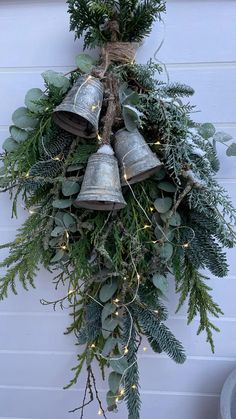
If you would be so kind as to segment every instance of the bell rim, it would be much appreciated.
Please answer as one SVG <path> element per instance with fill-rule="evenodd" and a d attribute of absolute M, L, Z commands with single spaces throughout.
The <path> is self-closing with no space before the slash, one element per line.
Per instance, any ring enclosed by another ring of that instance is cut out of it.
<path fill-rule="evenodd" d="M 119 210 L 125 208 L 127 204 L 125 201 L 123 202 L 114 201 L 114 202 L 99 200 L 94 200 L 84 199 L 82 200 L 76 200 L 73 204 L 75 207 L 80 208 L 88 209 L 98 211 L 108 211 Z"/>
<path fill-rule="evenodd" d="M 79 128 L 80 126 L 78 123 L 78 129 L 77 126 L 76 122 L 72 125 L 67 122 L 66 124 L 66 120 L 59 118 L 59 114 L 62 113 L 69 113 L 73 115 L 73 112 L 68 111 L 58 110 L 59 111 L 54 111 L 53 115 L 53 119 L 56 124 L 68 132 L 83 138 L 92 139 L 96 138 L 96 137 L 98 133 L 93 125 L 82 116 L 80 116 L 85 122 L 89 122 L 94 131 L 90 134 L 85 134 L 87 133 L 81 129 L 83 128 Z"/>
<path fill-rule="evenodd" d="M 84 107 L 80 106 L 74 106 L 74 107 L 73 111 L 69 109 L 68 110 L 68 105 L 63 103 L 60 105 L 54 110 L 53 115 L 58 114 L 70 114 L 77 117 L 82 119 L 82 122 L 85 122 L 91 125 L 92 128 L 97 131 L 99 125 L 100 111 L 97 118 L 93 115 L 93 119 L 92 117 L 90 121 L 87 117 L 87 115 L 84 109 Z M 74 123 L 77 124 L 77 122 Z"/>
<path fill-rule="evenodd" d="M 127 184 L 133 184 L 141 182 L 151 177 L 159 171 L 160 171 L 163 166 L 164 165 L 160 163 L 160 164 L 154 167 L 150 168 L 144 172 L 141 172 L 132 176 L 131 174 L 130 178 L 127 174 L 124 173 L 124 169 L 122 169 L 121 180 L 121 186 L 127 186 Z M 126 178 L 125 176 L 126 174 Z"/>

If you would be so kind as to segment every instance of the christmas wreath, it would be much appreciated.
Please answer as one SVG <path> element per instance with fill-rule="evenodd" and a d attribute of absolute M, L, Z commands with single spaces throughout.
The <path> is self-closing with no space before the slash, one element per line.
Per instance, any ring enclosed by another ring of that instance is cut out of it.
<path fill-rule="evenodd" d="M 10 289 L 16 294 L 16 280 L 26 289 L 33 285 L 40 265 L 53 273 L 56 287 L 64 285 L 65 297 L 54 302 L 42 301 L 63 308 L 68 302 L 73 320 L 66 333 L 74 333 L 77 346 L 81 345 L 72 380 L 67 387 L 76 383 L 83 367 L 87 369 L 87 379 L 82 405 L 72 411 L 80 410 L 82 419 L 85 407 L 96 398 L 98 402 L 98 414 L 106 418 L 107 411 L 114 411 L 122 400 L 126 400 L 129 419 L 139 419 L 141 404 L 139 386 L 138 351 L 144 336 L 155 353 L 164 352 L 179 364 L 185 361 L 184 349 L 165 324 L 167 312 L 164 304 L 170 278 L 174 277 L 179 300 L 177 312 L 186 300 L 188 305 L 188 322 L 200 316 L 199 333 L 206 331 L 208 341 L 214 351 L 213 331 L 219 331 L 208 316 L 221 316 L 222 311 L 212 297 L 203 269 L 207 268 L 214 276 L 225 277 L 228 268 L 224 248 L 231 248 L 236 244 L 235 227 L 236 213 L 226 192 L 217 182 L 215 176 L 220 166 L 216 151 L 217 142 L 225 142 L 228 155 L 235 155 L 236 143 L 226 144 L 232 138 L 225 133 L 217 132 L 211 123 L 197 124 L 192 119 L 193 107 L 184 99 L 194 94 L 193 89 L 183 84 L 162 82 L 157 78 L 163 67 L 151 60 L 145 66 L 135 63 L 135 53 L 142 39 L 151 32 L 152 25 L 165 10 L 165 0 L 68 0 L 71 28 L 79 39 L 84 34 L 84 46 L 90 48 L 101 47 L 100 59 L 96 60 L 86 54 L 80 54 L 76 59 L 76 69 L 67 75 L 50 71 L 43 72 L 45 91 L 33 87 L 25 96 L 25 105 L 14 112 L 10 129 L 10 137 L 4 141 L 0 182 L 2 192 L 9 191 L 13 204 L 13 215 L 17 216 L 17 199 L 21 199 L 29 212 L 29 217 L 19 230 L 15 240 L 0 248 L 9 248 L 9 254 L 0 265 L 7 273 L 0 279 L 0 299 L 6 298 Z M 99 365 L 103 376 L 109 368 L 107 406 L 103 406 L 97 389 L 93 366 L 96 360 Z"/>

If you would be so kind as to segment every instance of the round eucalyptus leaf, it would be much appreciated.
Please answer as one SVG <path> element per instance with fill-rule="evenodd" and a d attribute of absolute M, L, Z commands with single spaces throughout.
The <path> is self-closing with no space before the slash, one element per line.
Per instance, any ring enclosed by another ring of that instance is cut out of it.
<path fill-rule="evenodd" d="M 62 187 L 62 191 L 63 195 L 67 197 L 76 194 L 80 191 L 80 187 L 78 183 L 74 181 L 66 180 L 68 181 L 63 182 Z"/>
<path fill-rule="evenodd" d="M 44 106 L 43 105 L 39 103 L 43 98 L 47 98 L 46 97 L 41 89 L 37 88 L 33 88 L 28 91 L 25 97 L 25 104 L 26 106 L 31 112 L 38 113 L 42 112 L 44 110 Z"/>
<path fill-rule="evenodd" d="M 179 213 L 174 213 L 176 214 L 172 215 L 169 222 L 170 226 L 177 227 L 179 227 L 181 224 L 181 217 Z"/>
<path fill-rule="evenodd" d="M 52 248 L 57 247 L 58 247 L 60 239 L 61 238 L 56 237 L 54 238 L 52 238 L 49 242 L 49 244 Z"/>
<path fill-rule="evenodd" d="M 104 303 L 110 300 L 113 296 L 117 290 L 118 288 L 118 284 L 117 280 L 113 279 L 108 283 L 102 286 L 101 291 L 100 289 L 99 297 L 101 301 L 102 302 Z"/>
<path fill-rule="evenodd" d="M 119 324 L 119 322 L 118 318 L 112 317 L 107 317 L 102 324 L 102 334 L 105 339 L 107 339 L 114 331 Z"/>
<path fill-rule="evenodd" d="M 122 376 L 122 375 L 116 372 L 111 372 L 113 373 L 110 373 L 108 380 L 110 390 L 115 394 L 117 393 L 119 389 Z"/>
<path fill-rule="evenodd" d="M 106 303 L 108 304 L 105 304 L 104 308 L 103 308 L 101 317 L 102 321 L 103 322 L 106 318 L 110 316 L 116 311 L 117 307 L 116 305 L 111 303 Z"/>
<path fill-rule="evenodd" d="M 51 260 L 50 262 L 52 263 L 56 263 L 62 260 L 65 254 L 65 252 L 61 249 L 57 251 L 55 255 Z"/>
<path fill-rule="evenodd" d="M 157 225 L 155 229 L 155 236 L 157 240 L 159 240 L 163 239 L 164 235 L 164 232 L 162 227 L 158 225 Z"/>
<path fill-rule="evenodd" d="M 71 207 L 71 204 L 72 206 L 74 200 L 72 199 L 68 199 L 62 200 L 58 199 L 53 201 L 53 206 L 54 208 L 63 209 Z"/>
<path fill-rule="evenodd" d="M 117 409 L 116 400 L 117 396 L 110 391 L 109 391 L 106 396 L 107 405 L 108 407 L 108 411 L 112 411 L 116 409 Z"/>
<path fill-rule="evenodd" d="M 165 260 L 165 261 L 169 260 L 172 256 L 174 251 L 173 245 L 170 243 L 166 242 L 160 247 L 160 251 L 159 253 L 161 258 Z"/>
<path fill-rule="evenodd" d="M 58 227 L 56 227 L 52 230 L 51 235 L 53 237 L 58 237 L 63 235 L 65 231 L 64 227 L 56 226 Z"/>
<path fill-rule="evenodd" d="M 71 215 L 68 213 L 64 213 L 63 218 L 63 223 L 67 229 L 69 229 L 73 226 L 77 224 L 76 218 Z"/>
<path fill-rule="evenodd" d="M 168 283 L 167 278 L 163 275 L 157 273 L 152 277 L 152 281 L 155 287 L 160 290 L 163 295 L 165 295 L 168 290 Z"/>
<path fill-rule="evenodd" d="M 233 138 L 232 136 L 224 132 L 216 132 L 213 139 L 218 142 L 220 142 L 224 143 L 232 140 Z"/>
<path fill-rule="evenodd" d="M 173 193 L 175 193 L 177 188 L 176 187 L 174 184 L 166 181 L 162 181 L 157 184 L 158 188 L 166 192 Z"/>
<path fill-rule="evenodd" d="M 23 107 L 19 107 L 13 114 L 12 117 L 13 123 L 14 123 L 16 127 L 24 129 L 27 128 L 34 128 L 36 127 L 38 123 L 38 119 L 34 118 L 36 117 L 31 116 L 27 108 Z"/>
<path fill-rule="evenodd" d="M 127 89 L 127 91 L 124 91 L 122 100 L 122 104 L 125 105 L 134 105 L 134 106 L 139 104 L 140 100 L 140 94 L 139 96 L 138 92 L 134 91 L 131 89 Z"/>
<path fill-rule="evenodd" d="M 88 54 L 83 53 L 76 56 L 76 64 L 79 69 L 84 73 L 90 73 L 92 69 L 96 63 L 96 60 Z"/>
<path fill-rule="evenodd" d="M 160 228 L 163 224 L 162 219 L 161 217 L 161 214 L 160 214 L 157 212 L 156 212 L 152 214 L 152 223 L 155 225 L 160 225 Z"/>
<path fill-rule="evenodd" d="M 113 370 L 113 371 L 117 372 L 117 373 L 122 375 L 128 367 L 128 363 L 125 357 L 115 360 L 111 360 L 110 362 L 110 365 Z"/>
<path fill-rule="evenodd" d="M 28 137 L 28 132 L 25 130 L 19 128 L 15 126 L 11 126 L 9 130 L 12 138 L 17 142 L 21 142 L 25 141 Z"/>
<path fill-rule="evenodd" d="M 126 129 L 131 132 L 135 131 L 140 124 L 141 121 L 140 118 L 142 114 L 142 113 L 137 110 L 134 106 L 128 105 L 124 105 L 123 108 L 123 117 Z"/>
<path fill-rule="evenodd" d="M 149 195 L 152 200 L 155 200 L 158 196 L 158 188 L 156 184 L 152 184 L 154 185 L 151 185 L 149 192 Z"/>
<path fill-rule="evenodd" d="M 164 198 L 157 198 L 154 203 L 154 205 L 157 211 L 162 214 L 167 212 L 171 209 L 173 202 L 171 198 L 170 197 L 166 197 Z"/>
<path fill-rule="evenodd" d="M 6 152 L 9 152 L 7 153 L 13 152 L 17 149 L 19 145 L 18 144 L 13 138 L 10 137 L 8 138 L 3 142 L 2 147 Z"/>
<path fill-rule="evenodd" d="M 174 237 L 175 237 L 176 229 L 169 229 L 171 230 L 167 231 L 166 236 L 167 238 L 170 242 L 173 241 Z"/>
<path fill-rule="evenodd" d="M 159 171 L 153 176 L 153 179 L 155 179 L 159 181 L 164 179 L 166 176 L 166 172 L 164 167 L 161 167 Z"/>
<path fill-rule="evenodd" d="M 110 336 L 106 341 L 102 351 L 102 355 L 106 357 L 108 357 L 111 353 L 115 347 L 117 343 L 117 339 L 113 337 Z"/>
<path fill-rule="evenodd" d="M 166 212 L 168 213 L 162 214 L 161 215 L 161 219 L 165 222 L 167 222 L 168 220 L 169 225 L 173 227 L 178 227 L 180 226 L 182 221 L 181 222 L 181 217 L 179 213 L 177 212 L 174 214 L 170 216 L 170 211 Z"/>
<path fill-rule="evenodd" d="M 236 143 L 232 143 L 228 148 L 226 152 L 227 156 L 231 157 L 232 156 L 236 156 Z"/>
<path fill-rule="evenodd" d="M 65 226 L 64 225 L 63 218 L 65 213 L 61 211 L 58 211 L 55 216 L 54 219 L 54 220 L 56 224 L 57 225 L 61 227 Z"/>
<path fill-rule="evenodd" d="M 50 87 L 51 84 L 52 86 L 60 89 L 62 93 L 66 93 L 70 86 L 70 81 L 61 73 L 56 72 L 52 70 L 48 70 L 43 73 L 42 72 L 42 77 L 43 77 L 46 84 Z"/>
<path fill-rule="evenodd" d="M 76 164 L 78 165 L 74 164 L 76 165 L 70 165 L 67 169 L 67 171 L 68 173 L 77 171 L 81 170 L 84 166 L 83 164 Z"/>
<path fill-rule="evenodd" d="M 209 123 L 204 123 L 199 127 L 198 132 L 203 138 L 207 140 L 212 137 L 213 137 L 216 131 L 216 130 L 213 124 Z"/>

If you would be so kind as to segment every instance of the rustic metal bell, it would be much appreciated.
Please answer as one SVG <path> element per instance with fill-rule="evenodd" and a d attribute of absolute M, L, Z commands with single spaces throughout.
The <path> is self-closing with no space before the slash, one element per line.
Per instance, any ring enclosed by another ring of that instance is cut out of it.
<path fill-rule="evenodd" d="M 74 205 L 78 207 L 100 211 L 108 211 L 121 209 L 125 207 L 126 203 L 122 195 L 120 181 L 118 163 L 116 158 L 112 155 L 100 153 L 98 152 L 90 156 L 82 185 L 81 190 Z"/>
<path fill-rule="evenodd" d="M 144 180 L 150 177 L 154 174 L 160 170 L 163 165 L 157 157 L 155 153 L 153 153 L 145 140 L 138 130 L 130 132 L 125 129 L 121 129 L 121 130 L 117 132 L 115 136 L 114 147 L 116 156 L 118 159 L 120 168 L 121 180 L 122 185 L 128 184 L 133 184 Z"/>
<path fill-rule="evenodd" d="M 81 76 L 76 82 L 63 101 L 55 110 L 53 114 L 53 118 L 55 123 L 65 130 L 80 137 L 89 138 L 97 137 L 99 120 L 103 99 L 103 94 L 104 90 L 103 85 L 98 79 L 91 76 Z"/>

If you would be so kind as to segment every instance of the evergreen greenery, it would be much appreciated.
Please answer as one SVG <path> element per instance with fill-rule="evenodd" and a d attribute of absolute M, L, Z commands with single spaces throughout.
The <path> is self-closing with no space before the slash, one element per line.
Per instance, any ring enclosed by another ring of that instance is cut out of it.
<path fill-rule="evenodd" d="M 147 0 L 143 1 L 137 0 L 93 0 L 89 1 L 85 0 L 67 0 L 69 7 L 71 30 L 75 31 L 76 37 L 80 38 L 85 32 L 84 47 L 94 48 L 96 46 L 100 46 L 112 40 L 112 30 L 110 22 L 117 22 L 116 32 L 117 40 L 124 42 L 129 42 L 140 41 L 146 36 L 150 34 L 153 22 L 160 17 L 160 13 L 165 11 L 165 4 L 164 0 Z"/>
<path fill-rule="evenodd" d="M 152 61 L 144 65 L 128 63 L 111 63 L 101 79 L 108 91 L 107 80 L 111 76 L 117 80 L 120 101 L 117 107 L 113 133 L 127 123 L 123 107 L 129 105 L 132 110 L 131 125 L 139 129 L 164 166 L 159 172 L 147 180 L 123 189 L 127 206 L 121 211 L 107 212 L 78 209 L 74 203 L 80 189 L 88 159 L 100 147 L 97 139 L 78 138 L 57 127 L 52 118 L 52 112 L 61 101 L 82 71 L 77 68 L 69 77 L 50 71 L 43 73 L 46 90 L 32 89 L 26 94 L 25 108 L 19 108 L 13 115 L 13 124 L 10 128 L 10 137 L 4 143 L 4 153 L 0 156 L 3 164 L 0 179 L 1 192 L 9 191 L 13 204 L 13 215 L 17 214 L 17 201 L 20 195 L 30 216 L 19 230 L 15 240 L 1 247 L 9 249 L 9 254 L 0 266 L 7 271 L 0 281 L 0 299 L 7 298 L 10 289 L 17 294 L 17 282 L 27 289 L 35 284 L 38 269 L 42 265 L 53 274 L 55 286 L 64 286 L 66 296 L 56 301 L 43 301 L 41 303 L 63 308 L 70 307 L 71 321 L 66 333 L 73 333 L 80 349 L 68 388 L 76 383 L 84 367 L 88 372 L 83 404 L 80 408 L 82 419 L 85 406 L 96 398 L 100 413 L 106 418 L 106 409 L 101 404 L 93 371 L 93 363 L 98 361 L 103 378 L 108 367 L 111 371 L 108 380 L 107 411 L 117 410 L 118 402 L 126 400 L 130 419 L 139 419 L 141 404 L 139 382 L 138 351 L 144 337 L 155 353 L 165 353 L 177 363 L 183 363 L 186 358 L 183 347 L 166 325 L 168 314 L 164 304 L 171 273 L 175 277 L 176 291 L 180 296 L 178 310 L 187 300 L 189 324 L 195 317 L 200 317 L 199 333 L 206 332 L 207 340 L 214 351 L 213 332 L 219 331 L 210 318 L 222 316 L 222 311 L 212 297 L 208 277 L 202 274 L 202 269 L 207 268 L 211 276 L 226 277 L 228 270 L 224 247 L 233 248 L 236 243 L 235 231 L 236 213 L 226 191 L 219 185 L 215 177 L 220 167 L 217 151 L 217 143 L 231 141 L 226 133 L 217 133 L 212 124 L 196 124 L 192 119 L 193 107 L 184 99 L 194 94 L 192 87 L 177 83 L 166 84 L 158 80 L 161 67 Z M 112 42 L 115 28 L 117 41 L 139 41 L 151 31 L 152 24 L 166 8 L 163 1 L 114 0 L 98 1 L 68 0 L 72 28 L 78 37 L 85 33 L 85 48 Z M 103 104 L 99 130 L 101 134 L 106 128 L 107 95 Z M 234 155 L 234 147 L 232 143 L 227 149 L 229 155 Z M 87 58 L 87 64 L 94 61 Z"/>

